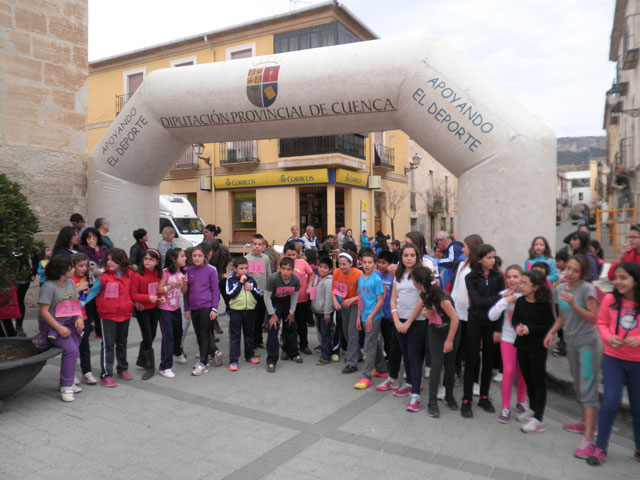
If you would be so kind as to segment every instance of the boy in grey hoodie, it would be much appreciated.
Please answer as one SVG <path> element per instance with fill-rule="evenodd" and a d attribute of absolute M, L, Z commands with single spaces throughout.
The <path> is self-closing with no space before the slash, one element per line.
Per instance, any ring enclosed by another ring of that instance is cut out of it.
<path fill-rule="evenodd" d="M 329 361 L 331 357 L 332 339 L 332 328 L 333 306 L 331 292 L 333 264 L 332 260 L 328 257 L 323 257 L 319 259 L 317 270 L 318 274 L 314 280 L 311 296 L 312 302 L 312 308 L 315 321 L 321 340 L 321 358 L 315 363 L 318 365 L 326 365 Z"/>

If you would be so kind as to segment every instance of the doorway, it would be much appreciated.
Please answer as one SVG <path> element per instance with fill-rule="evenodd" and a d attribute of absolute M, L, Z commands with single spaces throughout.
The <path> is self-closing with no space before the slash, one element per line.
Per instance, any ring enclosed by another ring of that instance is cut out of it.
<path fill-rule="evenodd" d="M 299 192 L 300 222 L 300 234 L 303 235 L 305 230 L 308 225 L 314 226 L 316 236 L 320 242 L 323 240 L 326 232 L 327 225 L 326 221 L 327 217 L 326 198 L 326 187 L 302 187 Z"/>

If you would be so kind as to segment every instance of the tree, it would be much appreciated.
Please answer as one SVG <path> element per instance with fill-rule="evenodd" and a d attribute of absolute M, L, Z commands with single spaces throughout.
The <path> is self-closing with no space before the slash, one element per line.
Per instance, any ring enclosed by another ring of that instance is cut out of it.
<path fill-rule="evenodd" d="M 29 206 L 27 198 L 22 194 L 18 183 L 10 181 L 5 174 L 0 174 L 0 297 L 9 294 L 16 278 L 26 278 L 30 276 L 30 270 L 19 261 L 18 255 L 24 255 L 30 258 L 37 252 L 41 251 L 43 247 L 42 242 L 36 240 L 34 236 L 39 230 L 39 221 Z"/>
<path fill-rule="evenodd" d="M 394 221 L 400 211 L 407 196 L 407 190 L 400 190 L 393 188 L 388 188 L 385 193 L 385 200 L 382 205 L 383 210 L 390 219 L 391 221 L 391 236 L 392 240 L 395 239 L 395 234 Z"/>

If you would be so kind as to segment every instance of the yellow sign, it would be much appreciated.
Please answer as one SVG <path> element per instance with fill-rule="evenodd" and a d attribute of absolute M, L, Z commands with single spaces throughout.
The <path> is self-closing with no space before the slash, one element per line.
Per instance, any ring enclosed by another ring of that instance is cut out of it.
<path fill-rule="evenodd" d="M 359 187 L 366 188 L 368 178 L 367 174 L 363 173 L 359 173 L 348 170 L 338 168 L 336 171 L 336 183 L 345 184 Z"/>
<path fill-rule="evenodd" d="M 285 186 L 311 184 L 325 184 L 329 182 L 328 169 L 309 169 L 307 170 L 301 170 L 270 172 L 264 172 L 252 174 L 221 176 L 216 176 L 214 182 L 215 190 L 245 188 L 253 188 L 275 186 Z"/>

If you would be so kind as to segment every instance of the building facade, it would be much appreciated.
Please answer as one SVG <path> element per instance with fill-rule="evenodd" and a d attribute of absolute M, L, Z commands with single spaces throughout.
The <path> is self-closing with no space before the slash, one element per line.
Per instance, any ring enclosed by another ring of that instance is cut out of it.
<path fill-rule="evenodd" d="M 51 243 L 61 227 L 69 224 L 69 216 L 76 211 L 86 215 L 87 124 L 87 0 L 70 0 L 63 2 L 47 2 L 31 0 L 0 2 L 0 156 L 0 171 L 19 183 L 40 223 L 41 238 Z"/>
<path fill-rule="evenodd" d="M 360 132 L 355 128 L 352 134 L 319 137 L 285 138 L 266 140 L 247 140 L 191 146 L 180 158 L 160 186 L 160 193 L 186 194 L 201 218 L 222 228 L 221 238 L 226 242 L 243 242 L 257 232 L 278 243 L 286 241 L 291 225 L 314 226 L 319 237 L 324 238 L 343 226 L 352 229 L 356 238 L 364 227 L 371 237 L 379 230 L 390 234 L 392 217 L 396 236 L 401 239 L 411 229 L 409 183 L 405 170 L 416 152 L 412 141 L 402 131 Z M 90 63 L 89 84 L 89 150 L 93 149 L 115 117 L 148 74 L 157 69 L 183 67 L 375 39 L 376 35 L 338 2 L 327 2 L 296 11 L 164 44 Z M 277 77 L 278 72 L 257 62 L 247 77 L 247 93 L 250 100 L 263 106 L 270 101 L 267 89 L 264 97 L 250 97 L 253 86 Z M 389 206 L 396 192 L 404 193 L 394 212 Z"/>
<path fill-rule="evenodd" d="M 640 53 L 640 0 L 617 0 L 615 9 L 609 60 L 616 63 L 616 76 L 613 81 L 612 86 L 606 94 L 604 125 L 607 135 L 608 152 L 606 162 L 608 166 L 605 170 L 609 172 L 607 182 L 602 186 L 610 208 L 617 208 L 616 192 L 611 187 L 618 164 L 630 171 L 631 184 L 636 206 L 638 202 L 638 172 L 637 168 L 640 164 L 640 149 L 638 142 L 640 135 L 640 74 L 638 64 Z"/>

